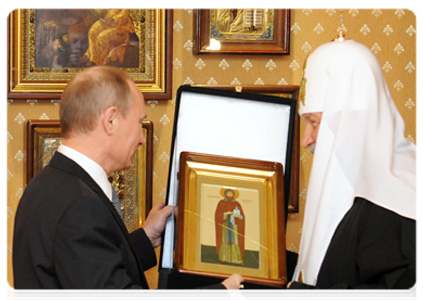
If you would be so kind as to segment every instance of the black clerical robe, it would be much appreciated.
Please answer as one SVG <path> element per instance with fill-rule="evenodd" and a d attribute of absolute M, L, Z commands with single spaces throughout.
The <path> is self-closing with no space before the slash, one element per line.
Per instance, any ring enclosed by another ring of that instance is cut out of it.
<path fill-rule="evenodd" d="M 330 243 L 317 278 L 316 287 L 296 282 L 291 283 L 290 288 L 299 289 L 316 288 L 331 289 L 407 289 L 412 287 L 416 280 L 416 220 L 408 219 L 361 198 L 356 198 L 353 206 L 347 213 L 338 226 Z"/>

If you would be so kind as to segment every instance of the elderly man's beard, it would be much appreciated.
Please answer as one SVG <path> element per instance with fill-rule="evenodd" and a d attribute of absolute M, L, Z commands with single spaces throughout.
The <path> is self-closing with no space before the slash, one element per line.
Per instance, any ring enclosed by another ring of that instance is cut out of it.
<path fill-rule="evenodd" d="M 317 144 L 313 143 L 315 144 L 312 144 L 306 148 L 308 149 L 310 153 L 314 154 L 315 149 L 315 145 Z"/>

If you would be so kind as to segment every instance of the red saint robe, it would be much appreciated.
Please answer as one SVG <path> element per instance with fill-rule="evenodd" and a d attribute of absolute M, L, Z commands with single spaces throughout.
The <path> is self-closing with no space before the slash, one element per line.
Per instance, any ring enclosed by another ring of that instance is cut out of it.
<path fill-rule="evenodd" d="M 238 242 L 243 258 L 245 254 L 245 215 L 239 202 L 235 200 L 229 201 L 223 198 L 218 204 L 215 213 L 215 221 L 216 243 L 216 251 L 218 255 L 222 241 L 222 232 L 226 226 L 227 219 L 224 221 L 224 213 L 229 211 L 233 211 L 237 207 L 240 211 L 242 218 L 235 218 L 235 224 L 238 225 Z"/>

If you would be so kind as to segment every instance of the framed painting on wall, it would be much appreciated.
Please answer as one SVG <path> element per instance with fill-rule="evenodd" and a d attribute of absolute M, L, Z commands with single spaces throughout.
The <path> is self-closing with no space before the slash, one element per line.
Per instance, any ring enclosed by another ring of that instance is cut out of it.
<path fill-rule="evenodd" d="M 163 100 L 171 99 L 172 85 L 172 35 L 173 11 L 160 9 L 19 9 L 11 12 L 9 17 L 8 78 L 8 99 L 59 99 L 61 93 L 70 79 L 86 68 L 96 65 L 109 65 L 121 68 L 133 79 L 137 86 L 144 94 L 146 99 Z"/>
<path fill-rule="evenodd" d="M 286 9 L 200 9 L 195 11 L 193 28 L 194 54 L 209 54 L 213 53 L 224 54 L 289 54 L 290 36 L 290 10 Z M 214 48 L 213 45 L 216 41 L 220 43 L 220 48 Z"/>
<path fill-rule="evenodd" d="M 180 272 L 221 278 L 225 278 L 234 273 L 240 273 L 247 282 L 281 287 L 286 285 L 285 236 L 283 193 L 283 165 L 279 163 L 214 155 L 188 152 L 182 152 L 180 160 L 178 213 L 176 218 L 178 231 L 176 254 L 176 269 Z"/>
<path fill-rule="evenodd" d="M 153 122 L 145 120 L 142 125 L 144 134 L 146 138 L 146 143 L 143 147 L 139 147 L 131 163 L 131 167 L 127 169 L 113 173 L 108 178 L 114 187 L 118 195 L 121 202 L 121 208 L 123 212 L 125 224 L 129 232 L 140 228 L 152 206 L 152 179 L 153 147 Z M 60 123 L 58 120 L 29 120 L 27 124 L 25 141 L 26 145 L 26 185 L 39 172 L 47 165 L 62 142 Z"/>

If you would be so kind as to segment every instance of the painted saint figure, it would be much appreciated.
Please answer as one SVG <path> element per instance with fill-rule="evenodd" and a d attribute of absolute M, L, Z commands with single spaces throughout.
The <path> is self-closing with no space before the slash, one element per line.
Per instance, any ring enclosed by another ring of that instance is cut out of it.
<path fill-rule="evenodd" d="M 111 9 L 106 11 L 105 16 L 92 25 L 88 33 L 89 45 L 85 55 L 89 61 L 96 65 L 106 65 L 114 61 L 119 61 L 122 66 L 124 65 L 125 51 L 130 47 L 130 34 L 136 33 L 134 23 L 130 15 L 130 9 Z"/>
<path fill-rule="evenodd" d="M 69 67 L 84 68 L 96 65 L 106 65 L 129 68 L 138 68 L 140 60 L 140 41 L 135 29 L 135 25 L 129 9 L 96 9 L 82 10 L 39 10 L 36 18 L 40 20 L 36 30 L 36 53 L 35 66 L 42 68 L 65 68 Z"/>
<path fill-rule="evenodd" d="M 216 247 L 216 251 L 221 262 L 225 262 L 244 265 L 243 259 L 245 254 L 245 216 L 240 203 L 235 199 L 239 197 L 239 192 L 235 189 L 231 189 L 221 188 L 221 194 L 225 199 L 220 200 L 216 208 L 215 215 Z"/>
<path fill-rule="evenodd" d="M 264 11 L 263 9 L 216 9 L 216 16 L 215 27 L 222 33 L 247 33 L 256 31 L 261 28 L 262 28 Z"/>

